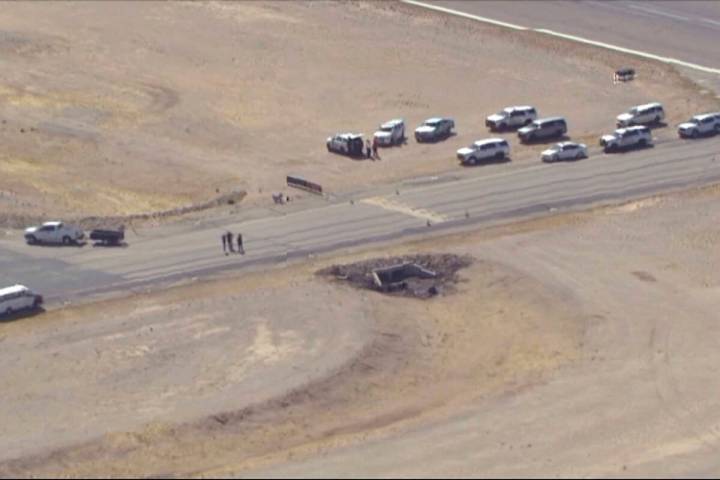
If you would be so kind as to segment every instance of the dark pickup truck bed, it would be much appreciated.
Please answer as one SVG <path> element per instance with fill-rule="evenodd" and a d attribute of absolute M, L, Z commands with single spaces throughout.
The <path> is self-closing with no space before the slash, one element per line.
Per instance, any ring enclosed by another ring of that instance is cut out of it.
<path fill-rule="evenodd" d="M 124 239 L 124 228 L 121 228 L 117 230 L 103 229 L 95 229 L 90 232 L 90 238 L 91 240 L 100 242 L 107 245 L 119 245 Z"/>

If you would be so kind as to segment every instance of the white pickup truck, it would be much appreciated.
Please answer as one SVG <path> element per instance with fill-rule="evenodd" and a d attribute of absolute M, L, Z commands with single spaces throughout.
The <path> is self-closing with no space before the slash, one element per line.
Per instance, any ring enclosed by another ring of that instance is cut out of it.
<path fill-rule="evenodd" d="M 67 225 L 62 222 L 56 221 L 43 223 L 41 226 L 34 226 L 26 229 L 24 236 L 28 244 L 53 243 L 67 245 L 76 244 L 84 238 L 84 233 L 82 229 L 71 225 Z"/>

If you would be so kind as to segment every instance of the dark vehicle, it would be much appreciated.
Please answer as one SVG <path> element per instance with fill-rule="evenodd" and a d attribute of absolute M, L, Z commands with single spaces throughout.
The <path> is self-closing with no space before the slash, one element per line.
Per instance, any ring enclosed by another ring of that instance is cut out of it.
<path fill-rule="evenodd" d="M 625 82 L 633 80 L 635 77 L 635 69 L 626 67 L 625 68 L 621 68 L 616 71 L 614 75 L 614 80 L 616 81 Z"/>
<path fill-rule="evenodd" d="M 102 229 L 95 229 L 91 231 L 90 235 L 90 239 L 99 243 L 103 245 L 110 246 L 116 246 L 121 244 L 124 240 L 124 228 L 122 225 L 118 230 Z"/>
<path fill-rule="evenodd" d="M 565 119 L 561 117 L 549 117 L 535 120 L 530 124 L 518 130 L 518 135 L 522 143 L 527 143 L 539 140 L 562 137 L 567 131 L 567 125 Z"/>

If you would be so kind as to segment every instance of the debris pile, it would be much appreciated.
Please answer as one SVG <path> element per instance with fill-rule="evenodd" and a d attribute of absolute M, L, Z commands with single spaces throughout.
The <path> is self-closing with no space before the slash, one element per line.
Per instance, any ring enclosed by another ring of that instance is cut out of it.
<path fill-rule="evenodd" d="M 468 256 L 461 256 L 450 254 L 424 254 L 395 257 L 378 258 L 345 265 L 334 265 L 316 272 L 322 276 L 329 276 L 341 281 L 346 281 L 355 287 L 373 290 L 389 294 L 418 298 L 429 298 L 446 291 L 458 281 L 457 271 L 470 265 L 474 259 Z"/>

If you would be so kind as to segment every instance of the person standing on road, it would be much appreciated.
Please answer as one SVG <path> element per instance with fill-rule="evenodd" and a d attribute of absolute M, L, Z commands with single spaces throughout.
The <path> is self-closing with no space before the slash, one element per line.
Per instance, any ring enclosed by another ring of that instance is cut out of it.
<path fill-rule="evenodd" d="M 366 142 L 366 157 L 370 159 L 371 158 L 372 158 L 371 148 L 371 144 L 369 139 L 367 139 Z"/>
<path fill-rule="evenodd" d="M 227 234 L 225 233 L 223 233 L 221 237 L 222 239 L 223 252 L 226 256 L 228 255 L 227 248 Z"/>
<path fill-rule="evenodd" d="M 237 236 L 238 253 L 242 254 L 243 256 L 245 253 L 245 252 L 243 244 L 243 238 L 241 233 L 238 233 Z"/>
<path fill-rule="evenodd" d="M 378 147 L 379 143 L 377 138 L 373 138 L 372 146 L 372 150 L 373 158 L 377 160 L 381 160 L 380 159 L 378 152 Z"/>
<path fill-rule="evenodd" d="M 228 231 L 227 230 L 226 236 L 227 240 L 228 248 L 230 252 L 234 252 L 233 241 L 233 236 L 232 232 Z"/>

